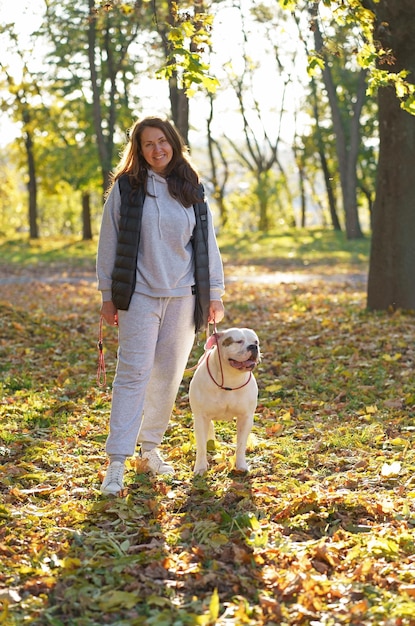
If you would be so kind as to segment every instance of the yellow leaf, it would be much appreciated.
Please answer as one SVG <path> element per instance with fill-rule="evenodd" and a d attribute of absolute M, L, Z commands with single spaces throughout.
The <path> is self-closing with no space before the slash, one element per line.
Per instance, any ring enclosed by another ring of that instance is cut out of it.
<path fill-rule="evenodd" d="M 399 353 L 397 353 L 393 355 L 394 356 L 387 354 L 383 354 L 382 357 L 383 360 L 389 362 L 396 361 L 400 359 L 401 359 L 402 355 Z"/>
<path fill-rule="evenodd" d="M 80 567 L 82 563 L 80 559 L 75 557 L 64 557 L 61 562 L 62 568 L 70 570 L 72 570 L 76 569 Z"/>
<path fill-rule="evenodd" d="M 219 597 L 218 593 L 217 588 L 215 588 L 211 597 L 209 608 L 210 616 L 211 620 L 215 623 L 219 616 Z"/>
<path fill-rule="evenodd" d="M 367 575 L 372 569 L 373 568 L 373 564 L 372 560 L 366 558 L 361 561 L 360 562 L 356 569 L 354 573 L 354 577 L 356 580 L 365 579 Z M 358 548 L 357 552 L 361 549 L 359 548 Z"/>
<path fill-rule="evenodd" d="M 8 602 L 4 602 L 4 607 L 0 614 L 0 624 L 6 624 L 7 622 L 9 613 L 8 608 Z"/>
<path fill-rule="evenodd" d="M 229 541 L 229 539 L 225 534 L 221 533 L 213 533 L 210 538 L 210 543 L 215 547 L 219 547 L 219 546 L 227 544 Z"/>
<path fill-rule="evenodd" d="M 176 28 L 171 28 L 168 34 L 168 38 L 169 40 L 174 42 L 181 41 L 183 37 L 183 33 L 182 32 L 179 28 L 175 27 Z"/>
<path fill-rule="evenodd" d="M 275 383 L 270 385 L 269 385 L 264 389 L 268 392 L 277 392 L 281 390 L 282 388 L 282 384 L 280 383 Z"/>
<path fill-rule="evenodd" d="M 378 410 L 377 406 L 376 405 L 372 405 L 370 406 L 366 406 L 366 408 L 365 409 L 367 414 L 375 414 Z"/>
<path fill-rule="evenodd" d="M 374 537 L 368 541 L 367 547 L 369 552 L 377 556 L 384 556 L 396 558 L 399 554 L 399 548 L 398 544 L 394 541 L 386 538 L 378 538 Z"/>
<path fill-rule="evenodd" d="M 389 440 L 389 442 L 392 446 L 401 447 L 405 447 L 408 445 L 408 441 L 406 439 L 399 437 Z"/>

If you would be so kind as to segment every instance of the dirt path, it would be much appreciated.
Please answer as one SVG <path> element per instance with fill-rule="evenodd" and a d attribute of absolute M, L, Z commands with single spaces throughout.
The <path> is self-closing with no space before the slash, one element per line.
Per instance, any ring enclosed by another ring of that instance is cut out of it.
<path fill-rule="evenodd" d="M 245 274 L 241 273 L 241 268 L 237 268 L 240 272 L 227 276 L 227 282 L 232 282 L 243 281 L 247 283 L 278 284 L 304 284 L 319 281 L 324 281 L 338 284 L 345 283 L 365 286 L 367 282 L 367 276 L 364 272 L 346 273 L 321 273 L 281 272 L 276 272 Z"/>
<path fill-rule="evenodd" d="M 227 265 L 225 269 L 226 282 L 240 282 L 264 284 L 304 284 L 319 281 L 324 281 L 338 284 L 344 283 L 365 286 L 367 281 L 367 274 L 363 272 L 334 272 L 326 271 L 322 273 L 318 272 L 272 271 L 265 271 L 257 266 L 244 267 Z M 0 271 L 0 285 L 22 285 L 36 282 L 46 284 L 66 283 L 75 284 L 87 282 L 96 283 L 96 273 L 92 271 L 67 270 L 63 271 L 56 271 L 52 270 L 44 271 L 44 267 L 38 271 L 33 268 L 19 270 L 18 272 Z"/>

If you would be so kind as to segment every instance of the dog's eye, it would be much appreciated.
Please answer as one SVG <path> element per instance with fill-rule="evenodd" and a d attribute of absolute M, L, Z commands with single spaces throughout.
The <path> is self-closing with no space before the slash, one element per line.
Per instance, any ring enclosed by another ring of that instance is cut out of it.
<path fill-rule="evenodd" d="M 243 340 L 239 340 L 235 343 L 242 344 L 245 342 Z"/>

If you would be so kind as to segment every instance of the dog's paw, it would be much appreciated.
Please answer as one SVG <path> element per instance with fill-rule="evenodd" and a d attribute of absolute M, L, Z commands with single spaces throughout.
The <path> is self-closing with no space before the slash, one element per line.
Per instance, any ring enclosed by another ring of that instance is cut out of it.
<path fill-rule="evenodd" d="M 194 475 L 202 475 L 206 473 L 208 469 L 208 465 L 204 466 L 202 466 L 196 467 L 195 465 L 193 472 L 194 470 Z"/>
<path fill-rule="evenodd" d="M 241 464 L 235 465 L 234 471 L 236 472 L 245 473 L 249 473 L 250 469 L 250 467 L 245 463 L 246 464 Z"/>

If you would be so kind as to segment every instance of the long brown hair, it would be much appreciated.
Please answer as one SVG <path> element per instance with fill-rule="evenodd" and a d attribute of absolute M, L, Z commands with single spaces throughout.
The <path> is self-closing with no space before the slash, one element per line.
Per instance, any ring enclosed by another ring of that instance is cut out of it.
<path fill-rule="evenodd" d="M 135 122 L 128 132 L 129 141 L 124 148 L 120 161 L 114 171 L 112 185 L 122 174 L 128 174 L 132 188 L 134 189 L 141 185 L 147 188 L 148 169 L 149 167 L 143 156 L 141 148 L 141 137 L 144 129 L 150 127 L 157 128 L 163 132 L 173 151 L 173 156 L 164 173 L 171 196 L 180 201 L 184 206 L 189 207 L 200 198 L 199 185 L 200 181 L 198 172 L 191 163 L 188 150 L 180 134 L 170 121 L 156 117 L 148 117 Z"/>

